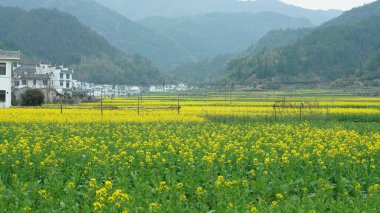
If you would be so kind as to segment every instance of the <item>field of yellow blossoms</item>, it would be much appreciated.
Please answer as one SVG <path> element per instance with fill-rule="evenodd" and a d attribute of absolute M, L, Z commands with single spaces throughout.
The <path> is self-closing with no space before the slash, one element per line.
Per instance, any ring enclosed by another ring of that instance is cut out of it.
<path fill-rule="evenodd" d="M 174 97 L 149 97 L 140 104 L 147 107 L 138 114 L 135 110 L 105 110 L 102 117 L 98 109 L 87 108 L 64 109 L 62 115 L 59 109 L 0 109 L 0 212 L 327 212 L 378 212 L 380 200 L 380 137 L 380 98 L 343 97 L 333 100 L 318 100 L 321 108 L 305 110 L 300 117 L 299 112 L 282 111 L 295 119 L 273 118 L 273 100 L 218 99 L 206 101 L 191 99 L 182 100 L 180 114 L 175 110 L 148 111 L 148 106 L 166 106 L 178 104 Z M 105 100 L 104 105 L 135 106 L 136 98 L 126 99 Z M 97 104 L 81 104 L 85 107 Z"/>

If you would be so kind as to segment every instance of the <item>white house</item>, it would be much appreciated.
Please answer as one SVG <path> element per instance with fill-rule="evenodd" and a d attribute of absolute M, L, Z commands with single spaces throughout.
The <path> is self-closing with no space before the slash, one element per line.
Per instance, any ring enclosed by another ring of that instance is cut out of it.
<path fill-rule="evenodd" d="M 73 78 L 72 79 L 73 71 L 72 69 L 66 68 L 62 66 L 56 66 L 58 67 L 54 67 L 51 71 L 51 84 L 53 85 L 52 87 L 56 89 L 59 92 L 63 94 L 66 93 L 71 93 L 72 88 L 72 84 Z"/>
<path fill-rule="evenodd" d="M 180 83 L 179 85 L 178 83 L 177 90 L 178 91 L 187 91 L 189 89 L 187 85 L 182 83 Z"/>
<path fill-rule="evenodd" d="M 73 74 L 73 70 L 66 68 L 62 66 L 53 66 L 49 64 L 41 64 L 25 64 L 17 67 L 14 72 L 14 85 L 16 89 L 28 88 L 41 89 L 55 89 L 58 93 L 63 94 L 67 93 L 71 94 L 73 86 L 73 80 L 72 76 Z"/>
<path fill-rule="evenodd" d="M 129 94 L 128 91 L 128 87 L 124 85 L 115 85 L 115 97 L 124 97 L 128 95 Z"/>
<path fill-rule="evenodd" d="M 129 93 L 132 95 L 139 94 L 141 93 L 141 88 L 138 86 L 131 86 L 129 89 Z"/>
<path fill-rule="evenodd" d="M 36 69 L 37 65 L 33 64 L 29 64 L 25 65 L 19 65 L 14 71 L 14 86 L 16 89 L 29 88 L 37 89 L 47 88 L 49 87 L 48 82 L 50 78 L 49 75 L 50 74 L 46 74 L 38 73 Z"/>
<path fill-rule="evenodd" d="M 152 85 L 151 87 L 150 85 L 149 92 L 164 92 L 164 88 L 165 87 L 161 86 Z"/>
<path fill-rule="evenodd" d="M 18 51 L 6 51 L 0 50 L 0 108 L 10 107 L 11 105 L 12 89 L 12 79 L 13 63 L 20 59 L 20 52 Z"/>

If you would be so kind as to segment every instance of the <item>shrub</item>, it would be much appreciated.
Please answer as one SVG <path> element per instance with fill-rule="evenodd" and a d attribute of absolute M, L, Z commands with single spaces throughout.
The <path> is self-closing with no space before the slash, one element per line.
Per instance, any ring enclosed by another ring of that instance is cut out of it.
<path fill-rule="evenodd" d="M 30 89 L 21 95 L 21 105 L 24 106 L 41 106 L 44 102 L 44 96 L 41 90 L 37 89 Z"/>

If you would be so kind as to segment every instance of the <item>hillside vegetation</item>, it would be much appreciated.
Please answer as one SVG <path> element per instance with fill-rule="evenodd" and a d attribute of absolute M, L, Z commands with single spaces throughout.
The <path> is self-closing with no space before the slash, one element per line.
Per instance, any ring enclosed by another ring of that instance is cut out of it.
<path fill-rule="evenodd" d="M 301 28 L 299 29 L 295 29 L 275 30 L 271 31 L 261 38 L 244 53 L 245 54 L 253 53 L 262 51 L 267 50 L 271 50 L 290 45 L 295 43 L 303 38 L 311 32 L 312 32 L 313 28 Z"/>
<path fill-rule="evenodd" d="M 0 24 L 2 27 L 0 31 L 0 47 L 4 49 L 21 50 L 24 55 L 28 58 L 43 60 L 47 60 L 54 64 L 75 65 L 75 79 L 94 82 L 113 83 L 118 83 L 142 81 L 153 81 L 161 78 L 157 69 L 153 67 L 149 61 L 139 56 L 128 56 L 112 46 L 103 38 L 87 27 L 83 25 L 74 17 L 56 10 L 38 9 L 32 10 L 28 12 L 16 8 L 0 7 Z"/>
<path fill-rule="evenodd" d="M 178 67 L 170 72 L 173 77 L 181 81 L 191 83 L 213 83 L 222 81 L 234 70 L 228 70 L 229 62 L 235 59 L 239 59 L 245 57 L 264 51 L 272 50 L 294 44 L 295 43 L 303 38 L 311 32 L 312 32 L 313 28 L 302 28 L 298 29 L 272 30 L 263 37 L 253 44 L 247 49 L 241 52 L 238 52 L 233 54 L 219 55 L 210 59 L 203 60 L 198 62 L 186 63 Z"/>
<path fill-rule="evenodd" d="M 378 78 L 379 74 L 379 69 L 378 62 L 380 50 L 380 17 L 378 11 L 380 11 L 380 0 L 371 4 L 351 10 L 312 31 L 292 45 L 277 49 L 269 49 L 259 52 L 251 51 L 241 56 L 230 61 L 228 65 L 229 79 L 239 82 L 248 82 L 257 80 L 298 81 L 331 81 L 337 79 L 347 78 L 354 79 L 371 79 Z M 283 37 L 287 36 L 286 32 Z"/>
<path fill-rule="evenodd" d="M 90 0 L 32 0 L 0 0 L 0 5 L 14 6 L 29 10 L 35 8 L 56 8 L 61 11 L 68 13 L 74 16 L 83 24 L 89 27 L 105 38 L 111 44 L 128 54 L 138 54 L 150 59 L 155 65 L 166 69 L 171 68 L 181 63 L 191 61 L 191 55 L 183 48 L 170 39 L 143 26 L 137 23 L 132 21 L 110 9 L 96 3 Z"/>
<path fill-rule="evenodd" d="M 213 83 L 217 81 L 223 80 L 223 78 L 228 74 L 226 73 L 228 62 L 233 55 L 229 54 L 230 55 L 220 55 L 215 57 L 211 59 L 207 59 L 197 62 L 183 64 L 170 72 L 170 75 L 177 80 L 183 82 L 197 84 Z"/>

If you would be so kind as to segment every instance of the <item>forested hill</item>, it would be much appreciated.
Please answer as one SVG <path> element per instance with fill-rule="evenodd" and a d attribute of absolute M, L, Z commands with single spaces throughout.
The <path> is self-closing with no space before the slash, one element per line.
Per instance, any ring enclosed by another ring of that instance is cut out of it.
<path fill-rule="evenodd" d="M 274 49 L 287 46 L 295 43 L 303 38 L 307 35 L 312 32 L 313 28 L 302 28 L 298 29 L 283 29 L 270 31 L 269 33 L 260 39 L 246 51 L 242 54 L 253 54 L 261 51 Z"/>
<path fill-rule="evenodd" d="M 73 16 L 57 11 L 59 10 L 35 9 L 27 12 L 20 9 L 7 7 L 0 7 L 0 45 L 1 49 L 20 50 L 29 58 L 47 60 L 54 64 L 74 65 L 75 69 L 75 76 L 78 80 L 82 80 L 94 82 L 111 83 L 118 83 L 160 80 L 160 75 L 157 69 L 153 67 L 149 61 L 139 56 L 128 56 L 112 46 L 102 37 L 83 25 Z"/>
<path fill-rule="evenodd" d="M 260 39 L 251 47 L 242 54 L 244 55 L 253 54 L 259 51 L 271 49 L 274 49 L 292 44 L 299 40 L 303 39 L 307 35 L 312 32 L 313 28 L 307 28 L 303 29 L 294 29 L 278 30 L 274 30 L 270 32 L 266 35 Z M 380 1 L 376 1 L 364 6 L 355 8 L 349 11 L 345 12 L 341 15 L 323 24 L 318 28 L 320 28 L 338 25 L 348 25 L 357 23 L 365 19 L 375 16 L 380 15 Z"/>
<path fill-rule="evenodd" d="M 83 24 L 89 27 L 105 38 L 110 44 L 118 48 L 128 54 L 138 54 L 150 59 L 156 65 L 162 68 L 169 68 L 178 64 L 192 60 L 191 55 L 183 48 L 170 39 L 143 26 L 137 23 L 132 21 L 110 9 L 103 6 L 91 0 L 0 0 L 0 5 L 19 7 L 28 10 L 38 8 L 46 8 L 51 9 L 56 8 L 60 11 L 68 13 L 74 16 Z"/>
<path fill-rule="evenodd" d="M 183 64 L 170 72 L 170 75 L 177 80 L 182 82 L 193 83 L 198 84 L 211 83 L 222 80 L 227 74 L 226 72 L 227 64 L 233 55 L 222 55 L 209 59 L 203 60 L 199 62 Z"/>
<path fill-rule="evenodd" d="M 294 44 L 299 40 L 303 38 L 307 35 L 312 32 L 313 28 L 302 28 L 298 29 L 294 29 L 276 30 L 271 31 L 265 36 L 260 39 L 253 45 L 245 51 L 238 53 L 226 55 L 220 55 L 213 58 L 194 63 L 187 63 L 180 66 L 170 72 L 173 77 L 181 81 L 191 83 L 211 83 L 221 81 L 228 75 L 228 69 L 229 61 L 239 58 L 246 57 L 254 54 L 258 54 L 259 52 L 272 50 Z"/>
<path fill-rule="evenodd" d="M 359 77 L 374 78 L 379 75 L 379 71 L 376 67 L 376 61 L 380 52 L 380 16 L 373 16 L 353 24 L 336 25 L 321 27 L 315 30 L 294 45 L 284 48 L 273 50 L 269 50 L 232 60 L 229 64 L 230 79 L 238 82 L 245 81 L 253 81 L 259 79 L 284 81 L 301 80 L 331 80 L 348 77 Z"/>

